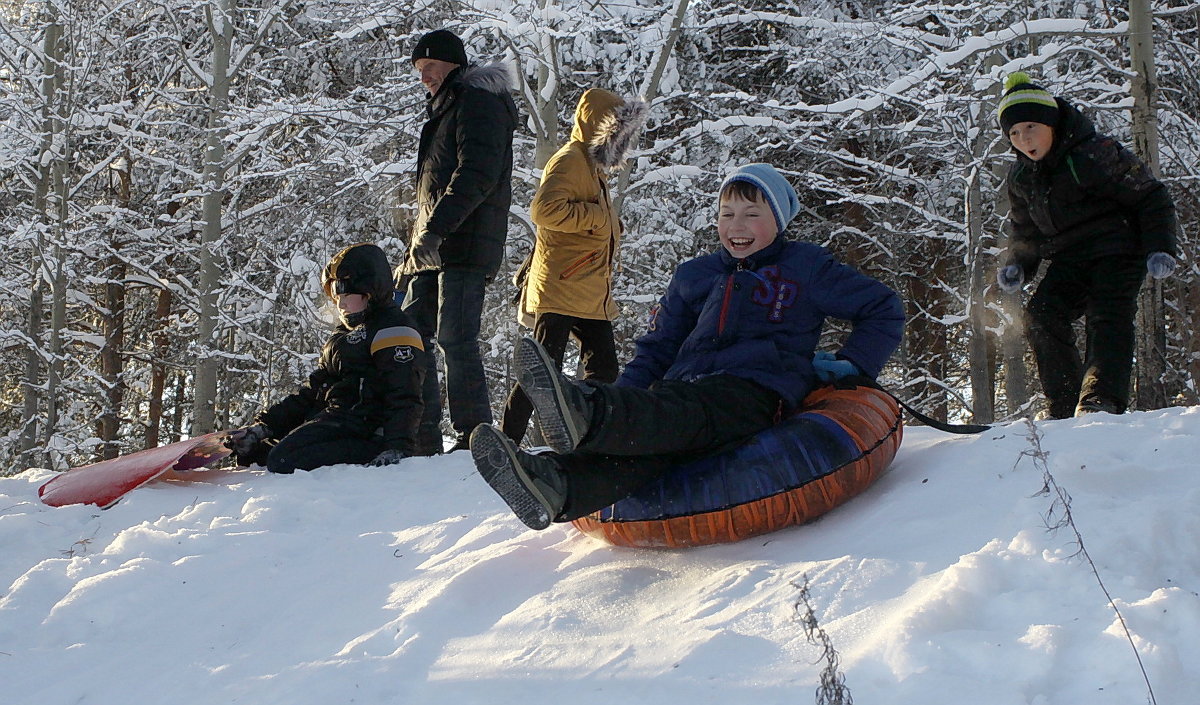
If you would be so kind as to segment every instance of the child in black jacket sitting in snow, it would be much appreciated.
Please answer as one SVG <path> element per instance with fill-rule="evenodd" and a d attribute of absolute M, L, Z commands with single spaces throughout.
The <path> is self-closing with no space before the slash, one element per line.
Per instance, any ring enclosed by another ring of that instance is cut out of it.
<path fill-rule="evenodd" d="M 1042 280 L 1027 306 L 1026 328 L 1052 419 L 1101 411 L 1120 415 L 1127 408 L 1134 347 L 1134 324 L 1139 290 L 1147 270 L 1153 278 L 1168 277 L 1175 269 L 1177 221 L 1171 195 L 1138 158 L 1109 137 L 1096 133 L 1091 121 L 1070 104 L 1034 84 L 1025 73 L 1010 74 L 998 111 L 1000 126 L 1018 156 L 1006 179 L 1011 205 L 1008 221 L 1011 239 L 1009 259 L 996 275 L 1001 289 L 1012 294 L 1034 276 L 1042 259 L 1051 261 Z M 1071 324 L 1086 315 L 1086 358 L 1081 360 Z"/>
<path fill-rule="evenodd" d="M 322 288 L 338 307 L 341 324 L 323 346 L 318 367 L 298 390 L 257 415 L 253 424 L 231 432 L 226 441 L 241 465 L 264 464 L 270 472 L 286 473 L 339 463 L 385 465 L 396 463 L 414 452 L 416 431 L 422 412 L 421 387 L 426 367 L 424 343 L 408 317 L 394 300 L 391 268 L 383 251 L 373 244 L 356 244 L 336 254 L 323 270 Z"/>

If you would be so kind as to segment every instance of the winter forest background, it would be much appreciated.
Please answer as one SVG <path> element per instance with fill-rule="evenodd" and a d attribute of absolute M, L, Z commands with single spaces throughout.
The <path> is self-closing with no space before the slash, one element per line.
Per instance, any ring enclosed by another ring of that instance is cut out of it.
<path fill-rule="evenodd" d="M 1002 77 L 1024 69 L 1050 90 L 1077 102 L 1107 131 L 1154 163 L 1176 199 L 1182 230 L 1180 270 L 1144 295 L 1135 407 L 1200 404 L 1200 285 L 1194 252 L 1200 208 L 1200 3 L 1179 0 L 990 2 L 747 0 L 277 0 L 0 0 L 0 471 L 65 466 L 240 424 L 307 376 L 333 318 L 317 284 L 320 268 L 335 251 L 357 241 L 377 242 L 399 263 L 412 217 L 411 177 L 425 98 L 407 57 L 420 34 L 445 25 L 463 36 L 471 57 L 509 62 L 524 123 L 518 133 L 507 263 L 490 289 L 482 340 L 497 410 L 511 382 L 510 355 L 517 336 L 510 275 L 533 244 L 527 209 L 543 163 L 567 135 L 576 99 L 591 85 L 648 97 L 653 104 L 647 131 L 618 188 L 626 230 L 615 290 L 623 311 L 616 328 L 624 359 L 677 263 L 715 247 L 714 193 L 726 168 L 747 161 L 771 161 L 798 185 L 804 208 L 794 231 L 894 286 L 907 302 L 907 338 L 882 379 L 897 395 L 935 417 L 988 422 L 1040 410 L 1032 362 L 1019 332 L 1019 297 L 1002 296 L 993 283 L 1006 208 L 998 185 L 1012 158 L 993 118 Z"/>

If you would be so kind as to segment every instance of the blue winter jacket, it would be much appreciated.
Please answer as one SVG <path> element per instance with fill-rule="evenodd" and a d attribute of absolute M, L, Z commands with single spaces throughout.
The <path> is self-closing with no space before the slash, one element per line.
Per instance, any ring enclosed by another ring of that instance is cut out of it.
<path fill-rule="evenodd" d="M 836 261 L 826 249 L 815 245 L 784 240 L 782 236 L 766 248 L 739 261 L 724 250 L 681 263 L 653 313 L 647 333 L 636 341 L 636 356 L 627 365 L 617 384 L 646 388 L 660 379 L 693 380 L 710 375 L 727 374 L 752 380 L 778 392 L 789 408 L 797 406 L 816 384 L 812 361 L 826 315 L 847 320 L 854 325 L 837 356 L 852 362 L 866 375 L 875 378 L 900 342 L 904 318 L 900 298 L 886 285 Z"/>

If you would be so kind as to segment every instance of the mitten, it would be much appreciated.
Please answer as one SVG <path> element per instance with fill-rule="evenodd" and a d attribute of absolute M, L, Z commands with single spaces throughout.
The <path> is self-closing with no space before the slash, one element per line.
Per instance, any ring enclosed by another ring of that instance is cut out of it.
<path fill-rule="evenodd" d="M 443 238 L 425 231 L 424 231 L 414 236 L 411 246 L 411 257 L 418 270 L 438 269 L 442 267 L 442 262 L 439 250 Z"/>
<path fill-rule="evenodd" d="M 261 442 L 270 437 L 270 429 L 264 424 L 258 423 L 232 431 L 223 439 L 223 444 L 233 452 L 239 459 L 251 456 Z"/>
<path fill-rule="evenodd" d="M 398 463 L 407 456 L 402 451 L 394 449 L 388 449 L 383 451 L 367 464 L 374 467 L 393 465 Z"/>
<path fill-rule="evenodd" d="M 1176 268 L 1176 261 L 1174 257 L 1168 253 L 1159 251 L 1151 253 L 1147 258 L 1146 264 L 1149 275 L 1155 279 L 1161 279 L 1169 276 L 1173 274 Z"/>
<path fill-rule="evenodd" d="M 1014 293 L 1020 289 L 1024 281 L 1024 273 L 1020 265 L 1015 264 L 1011 264 L 1004 267 L 997 272 L 997 282 L 1002 291 L 1006 293 Z"/>
<path fill-rule="evenodd" d="M 856 365 L 848 360 L 839 359 L 832 353 L 822 351 L 815 354 L 812 363 L 815 372 L 820 381 L 830 383 L 848 376 L 862 375 Z"/>

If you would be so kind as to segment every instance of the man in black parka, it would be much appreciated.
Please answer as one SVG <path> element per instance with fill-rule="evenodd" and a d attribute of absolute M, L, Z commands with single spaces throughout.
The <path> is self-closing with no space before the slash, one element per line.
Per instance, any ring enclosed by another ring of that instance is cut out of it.
<path fill-rule="evenodd" d="M 226 441 L 241 465 L 260 464 L 272 472 L 286 473 L 339 463 L 389 465 L 415 454 L 416 431 L 422 412 L 421 387 L 427 365 L 423 339 L 394 299 L 391 268 L 383 251 L 373 244 L 356 244 L 337 253 L 323 270 L 322 289 L 338 307 L 342 322 L 324 344 L 317 368 L 298 390 L 257 415 L 253 424 L 230 433 Z"/>
<path fill-rule="evenodd" d="M 441 348 L 445 369 L 445 385 L 451 423 L 459 438 L 450 450 L 465 449 L 474 426 L 493 421 L 478 341 L 485 287 L 496 274 L 503 256 L 511 197 L 512 141 L 517 119 L 516 107 L 509 93 L 509 71 L 503 64 L 469 65 L 461 39 L 445 29 L 424 34 L 413 50 L 412 62 L 428 92 L 428 119 L 422 130 L 416 166 L 417 213 L 406 262 L 398 269 L 398 284 L 407 278 L 404 306 L 431 347 L 434 342 Z M 417 452 L 426 456 L 442 452 L 440 396 L 435 358 L 430 354 L 424 390 L 425 411 L 420 427 Z"/>
<path fill-rule="evenodd" d="M 1151 174 L 1142 161 L 1110 137 L 1097 133 L 1091 121 L 1072 105 L 1033 83 L 1024 72 L 1009 75 L 998 113 L 1002 129 L 1018 156 L 1008 175 L 1010 248 L 1008 263 L 997 273 L 1000 288 L 1013 293 L 1034 276 L 1042 259 L 1051 261 L 1027 308 L 1026 330 L 1036 361 L 1051 418 L 1063 418 L 1100 411 L 1119 414 L 1128 407 L 1138 293 L 1147 271 L 1155 278 L 1168 277 L 1175 269 L 1177 223 L 1173 202 L 1165 186 Z M 1086 315 L 1086 357 L 1081 359 L 1071 324 Z"/>

